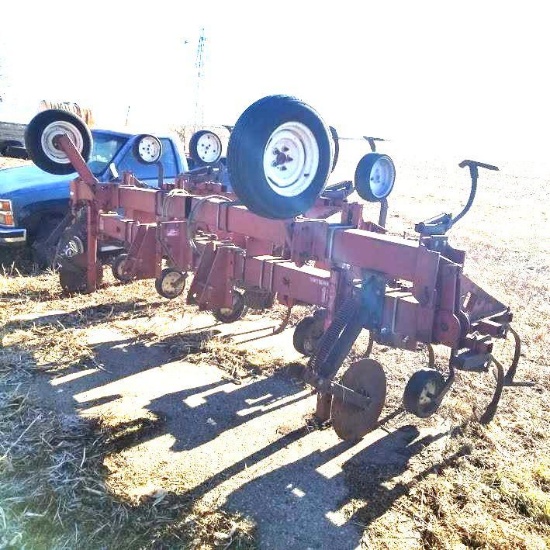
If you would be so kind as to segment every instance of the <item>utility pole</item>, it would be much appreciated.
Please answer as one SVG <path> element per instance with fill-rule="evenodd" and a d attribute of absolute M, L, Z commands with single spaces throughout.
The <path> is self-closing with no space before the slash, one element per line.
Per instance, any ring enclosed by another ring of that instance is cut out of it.
<path fill-rule="evenodd" d="M 206 37 L 204 27 L 201 27 L 198 43 L 195 66 L 197 78 L 195 93 L 195 109 L 194 118 L 195 132 L 198 127 L 204 126 L 204 116 L 203 85 L 204 73 L 205 51 Z"/>

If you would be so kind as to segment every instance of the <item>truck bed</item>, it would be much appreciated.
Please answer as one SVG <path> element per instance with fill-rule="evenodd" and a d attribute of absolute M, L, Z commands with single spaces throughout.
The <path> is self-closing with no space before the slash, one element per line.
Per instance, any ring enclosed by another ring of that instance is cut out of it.
<path fill-rule="evenodd" d="M 10 146 L 24 146 L 24 135 L 26 127 L 26 124 L 22 124 L 9 122 L 4 122 L 0 121 L 0 155 L 21 157 L 21 150 L 16 155 L 14 149 Z"/>
<path fill-rule="evenodd" d="M 23 142 L 24 137 L 24 133 L 27 125 L 18 123 L 4 122 L 0 121 L 0 142 L 6 140 L 18 140 Z"/>

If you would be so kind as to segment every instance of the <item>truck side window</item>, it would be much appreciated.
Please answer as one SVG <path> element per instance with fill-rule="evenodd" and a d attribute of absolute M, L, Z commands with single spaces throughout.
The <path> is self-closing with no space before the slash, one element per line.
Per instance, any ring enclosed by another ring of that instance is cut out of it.
<path fill-rule="evenodd" d="M 111 136 L 98 132 L 93 132 L 93 146 L 89 161 L 87 163 L 91 171 L 97 176 L 101 174 L 109 164 L 120 149 L 127 140 L 126 138 Z"/>
<path fill-rule="evenodd" d="M 158 169 L 155 164 L 147 165 L 140 163 L 134 156 L 130 149 L 125 154 L 121 161 L 117 164 L 117 168 L 121 174 L 124 171 L 129 171 L 136 175 L 139 179 L 151 179 L 155 180 L 158 176 Z M 163 153 L 161 159 L 164 169 L 164 178 L 175 178 L 178 173 L 177 165 L 173 143 L 167 138 L 161 138 Z"/>

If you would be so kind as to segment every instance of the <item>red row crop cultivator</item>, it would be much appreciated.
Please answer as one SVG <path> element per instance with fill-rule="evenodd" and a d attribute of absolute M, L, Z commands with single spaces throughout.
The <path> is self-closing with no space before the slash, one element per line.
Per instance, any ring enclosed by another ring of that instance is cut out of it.
<path fill-rule="evenodd" d="M 290 96 L 269 96 L 251 105 L 240 117 L 231 134 L 227 161 L 232 191 L 218 181 L 214 169 L 206 167 L 180 175 L 173 184 L 162 184 L 157 189 L 145 188 L 128 173 L 121 184 L 100 185 L 85 164 L 91 137 L 82 120 L 44 122 L 39 113 L 28 126 L 26 139 L 34 162 L 47 171 L 65 170 L 71 164 L 80 176 L 70 184 L 73 221 L 62 238 L 60 282 L 69 291 L 94 291 L 100 282 L 102 270 L 97 251 L 110 241 L 124 245 L 125 251 L 112 262 L 117 279 L 155 278 L 158 293 L 172 299 L 183 292 L 188 272 L 193 274 L 186 301 L 213 312 L 219 321 L 230 322 L 239 319 L 246 307 L 266 309 L 276 300 L 290 308 L 295 304 L 310 304 L 318 309 L 295 326 L 294 346 L 310 358 L 302 378 L 318 391 L 317 416 L 324 421 L 330 419 L 340 438 L 357 439 L 376 427 L 386 396 L 386 378 L 380 363 L 367 357 L 352 364 L 336 382 L 335 377 L 363 328 L 370 332 L 370 342 L 411 350 L 428 347 L 430 368 L 414 373 L 405 387 L 403 402 L 406 410 L 422 418 L 434 413 L 453 383 L 456 369 L 496 373 L 495 395 L 480 420 L 487 423 L 493 417 L 504 386 L 512 383 L 520 353 L 520 339 L 510 326 L 512 311 L 463 275 L 465 253 L 448 245 L 447 231 L 472 207 L 480 168 L 498 170 L 493 166 L 467 160 L 459 165 L 469 169 L 472 185 L 469 200 L 458 217 L 445 214 L 416 225 L 417 242 L 389 235 L 385 227 L 387 198 L 393 187 L 396 172 L 391 157 L 374 151 L 364 156 L 356 167 L 354 182 L 325 186 L 337 153 L 338 137 L 311 107 Z M 492 353 L 494 339 L 505 339 L 510 332 L 515 340 L 514 360 L 506 373 Z M 154 136 L 142 135 L 134 152 L 142 162 L 157 163 L 161 145 Z M 378 222 L 363 219 L 364 201 L 350 201 L 353 189 L 364 200 L 381 203 Z M 451 349 L 447 376 L 435 369 L 433 344 Z"/>

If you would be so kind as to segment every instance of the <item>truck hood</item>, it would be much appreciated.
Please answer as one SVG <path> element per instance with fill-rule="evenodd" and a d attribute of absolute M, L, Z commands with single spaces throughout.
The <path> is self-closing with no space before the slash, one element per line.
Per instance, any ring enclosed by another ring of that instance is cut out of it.
<path fill-rule="evenodd" d="M 33 165 L 14 167 L 0 170 L 0 198 L 10 199 L 12 194 L 17 194 L 22 192 L 27 193 L 35 189 L 49 188 L 60 185 L 66 185 L 77 176 L 76 172 L 68 175 L 58 175 L 50 174 Z"/>

